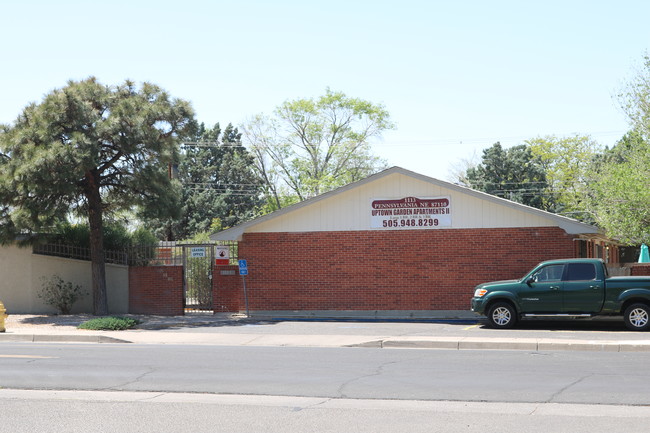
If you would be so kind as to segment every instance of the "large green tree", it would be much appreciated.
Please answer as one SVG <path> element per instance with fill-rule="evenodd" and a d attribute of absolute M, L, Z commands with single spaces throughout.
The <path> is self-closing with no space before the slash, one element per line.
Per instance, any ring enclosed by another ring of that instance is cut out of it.
<path fill-rule="evenodd" d="M 257 169 L 264 181 L 271 210 L 285 206 L 287 196 L 293 196 L 297 200 L 303 200 L 366 177 L 385 167 L 385 163 L 371 153 L 370 140 L 380 136 L 382 132 L 393 127 L 388 112 L 381 106 L 361 99 L 348 97 L 344 94 L 327 89 L 326 94 L 317 98 L 289 100 L 277 108 L 272 116 L 257 115 L 244 126 L 244 135 L 251 150 L 255 154 Z"/>
<path fill-rule="evenodd" d="M 650 243 L 650 61 L 650 56 L 646 54 L 640 67 L 623 86 L 618 96 L 620 106 L 627 116 L 631 127 L 630 132 L 621 139 L 613 149 L 607 150 L 594 166 L 591 200 L 591 209 L 599 225 L 605 228 L 608 234 L 628 244 Z"/>
<path fill-rule="evenodd" d="M 643 139 L 643 134 L 637 131 L 627 133 L 612 149 L 607 149 L 594 165 L 592 177 L 593 181 L 590 186 L 590 210 L 593 214 L 597 223 L 607 231 L 608 235 L 630 245 L 639 244 L 643 242 L 650 243 L 650 182 L 650 144 Z"/>
<path fill-rule="evenodd" d="M 565 214 L 591 223 L 591 218 L 587 210 L 587 197 L 589 192 L 590 168 L 597 156 L 601 150 L 600 146 L 588 136 L 582 135 L 575 135 L 566 137 L 546 136 L 527 140 L 525 143 L 541 163 L 548 182 L 548 186 L 545 196 L 554 203 L 547 207 L 555 212 Z"/>
<path fill-rule="evenodd" d="M 544 192 L 548 186 L 545 172 L 539 159 L 533 155 L 529 147 L 525 145 L 520 145 L 505 149 L 497 142 L 491 147 L 484 150 L 481 161 L 478 165 L 468 168 L 462 180 L 468 186 L 474 189 L 534 207 L 543 209 L 548 205 L 548 201 L 544 199 Z"/>
<path fill-rule="evenodd" d="M 254 168 L 254 158 L 241 144 L 241 133 L 229 123 L 223 131 L 218 123 L 211 128 L 206 128 L 203 123 L 198 125 L 182 146 L 177 176 L 182 185 L 182 195 L 179 219 L 163 221 L 157 220 L 149 221 L 149 226 L 155 229 L 159 236 L 168 240 L 190 239 L 200 233 L 231 227 L 254 217 L 262 201 L 262 183 Z"/>
<path fill-rule="evenodd" d="M 650 142 L 650 56 L 647 52 L 643 57 L 642 65 L 623 87 L 618 96 L 618 101 L 620 106 L 627 116 L 631 126 L 631 130 L 640 135 L 646 142 Z"/>
<path fill-rule="evenodd" d="M 101 85 L 94 77 L 81 81 L 70 81 L 65 87 L 52 91 L 41 102 L 28 105 L 12 125 L 3 125 L 0 130 L 0 152 L 4 153 L 0 183 L 0 201 L 4 207 L 3 222 L 5 240 L 17 233 L 36 233 L 51 230 L 72 212 L 86 215 L 90 230 L 90 246 L 94 314 L 103 315 L 108 313 L 102 228 L 105 215 L 124 209 L 136 209 L 144 219 L 172 214 L 178 207 L 178 186 L 170 180 L 169 168 L 177 159 L 179 138 L 193 119 L 193 113 L 187 101 L 172 98 L 159 87 L 146 82 L 139 87 L 129 80 L 118 86 Z"/>

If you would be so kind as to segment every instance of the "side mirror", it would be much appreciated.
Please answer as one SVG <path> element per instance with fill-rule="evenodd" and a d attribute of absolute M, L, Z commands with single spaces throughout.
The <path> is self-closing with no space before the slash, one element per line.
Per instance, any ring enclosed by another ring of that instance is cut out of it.
<path fill-rule="evenodd" d="M 527 285 L 530 286 L 537 281 L 536 280 L 534 277 L 531 277 L 527 279 L 526 282 Z"/>

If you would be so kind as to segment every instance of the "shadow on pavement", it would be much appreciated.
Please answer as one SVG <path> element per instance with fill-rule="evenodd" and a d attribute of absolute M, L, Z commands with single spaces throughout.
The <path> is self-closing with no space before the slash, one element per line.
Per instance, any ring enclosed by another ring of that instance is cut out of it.
<path fill-rule="evenodd" d="M 70 326 L 77 327 L 79 324 L 97 317 L 90 314 L 80 314 L 76 315 L 9 315 L 8 319 L 12 322 L 18 324 L 22 324 L 34 326 L 42 325 L 49 326 Z"/>
<path fill-rule="evenodd" d="M 188 316 L 183 316 L 175 320 L 163 317 L 155 317 L 147 316 L 143 318 L 139 317 L 141 323 L 135 327 L 135 329 L 150 330 L 165 329 L 198 328 L 209 328 L 232 327 L 258 325 L 272 325 L 278 323 L 271 321 L 248 319 L 222 319 L 216 320 L 207 318 L 201 319 L 184 319 Z"/>
<path fill-rule="evenodd" d="M 586 332 L 602 331 L 605 332 L 633 332 L 626 328 L 622 319 L 576 319 L 572 320 L 562 319 L 522 319 L 514 329 L 520 330 L 563 331 Z M 481 324 L 481 329 L 492 329 L 486 321 L 482 319 Z"/>
<path fill-rule="evenodd" d="M 265 325 L 274 324 L 278 322 L 264 320 L 243 318 L 231 318 L 217 317 L 209 315 L 161 316 L 138 315 L 132 314 L 118 314 L 110 316 L 115 316 L 135 319 L 140 322 L 134 329 L 152 330 L 159 329 L 177 329 L 191 327 L 220 327 L 254 325 Z M 33 327 L 43 326 L 62 327 L 76 327 L 85 322 L 100 317 L 89 314 L 61 315 L 51 314 L 53 315 L 10 315 L 8 321 L 10 326 L 20 327 L 24 326 Z"/>
<path fill-rule="evenodd" d="M 412 318 L 404 319 L 367 318 L 297 318 L 272 318 L 268 321 L 275 322 L 289 322 L 340 323 L 422 323 L 445 324 L 468 324 L 472 325 L 480 323 L 481 319 L 410 319 Z"/>

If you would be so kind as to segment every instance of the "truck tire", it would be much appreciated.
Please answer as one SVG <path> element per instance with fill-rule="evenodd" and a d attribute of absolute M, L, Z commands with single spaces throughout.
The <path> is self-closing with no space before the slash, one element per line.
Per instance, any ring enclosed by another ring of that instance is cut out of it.
<path fill-rule="evenodd" d="M 627 328 L 633 331 L 647 331 L 650 327 L 650 308 L 648 305 L 641 303 L 637 303 L 629 306 L 624 313 L 624 321 Z"/>
<path fill-rule="evenodd" d="M 518 317 L 515 309 L 512 304 L 505 302 L 497 302 L 490 306 L 487 317 L 491 327 L 499 329 L 505 329 L 512 328 L 516 325 Z"/>

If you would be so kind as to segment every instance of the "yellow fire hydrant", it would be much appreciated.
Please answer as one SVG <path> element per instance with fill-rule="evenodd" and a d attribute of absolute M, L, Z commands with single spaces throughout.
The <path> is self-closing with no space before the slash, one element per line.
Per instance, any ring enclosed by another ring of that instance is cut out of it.
<path fill-rule="evenodd" d="M 0 332 L 5 332 L 5 326 L 6 310 L 3 303 L 0 300 Z"/>

